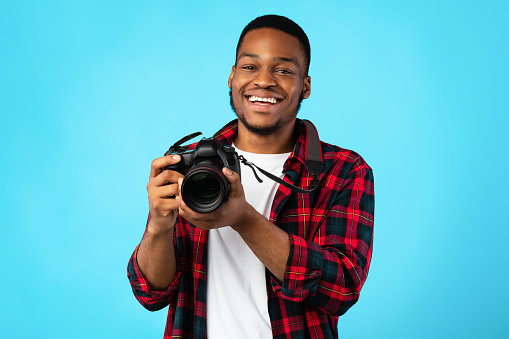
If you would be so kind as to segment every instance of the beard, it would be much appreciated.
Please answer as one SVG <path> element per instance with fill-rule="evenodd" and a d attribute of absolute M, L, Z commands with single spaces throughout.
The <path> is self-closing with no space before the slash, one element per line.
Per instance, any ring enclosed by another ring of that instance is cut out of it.
<path fill-rule="evenodd" d="M 229 90 L 230 105 L 232 109 L 239 119 L 249 132 L 255 134 L 264 136 L 267 135 L 271 135 L 278 131 L 282 124 L 281 119 L 278 120 L 269 126 L 259 127 L 251 125 L 247 120 L 244 114 L 237 109 L 236 108 L 232 96 L 232 89 Z M 302 101 L 304 98 L 301 96 L 295 111 L 295 117 L 300 109 Z"/>

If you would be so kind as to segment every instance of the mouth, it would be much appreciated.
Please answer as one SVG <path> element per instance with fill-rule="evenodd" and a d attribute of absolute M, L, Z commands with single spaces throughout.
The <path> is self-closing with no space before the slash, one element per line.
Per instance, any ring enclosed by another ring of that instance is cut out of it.
<path fill-rule="evenodd" d="M 246 95 L 247 100 L 254 104 L 266 104 L 271 105 L 279 103 L 282 99 L 281 99 L 274 97 L 269 96 L 265 97 L 258 96 L 252 95 Z"/>

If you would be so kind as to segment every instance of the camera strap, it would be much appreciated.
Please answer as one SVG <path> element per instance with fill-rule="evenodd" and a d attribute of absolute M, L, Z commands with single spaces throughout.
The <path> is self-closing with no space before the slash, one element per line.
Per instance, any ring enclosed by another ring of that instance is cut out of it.
<path fill-rule="evenodd" d="M 196 132 L 182 138 L 172 145 L 164 155 L 166 156 L 171 154 L 175 152 L 181 152 L 186 150 L 180 147 L 180 145 L 202 134 L 202 132 Z"/>
<path fill-rule="evenodd" d="M 293 185 L 268 172 L 257 166 L 254 163 L 247 161 L 241 154 L 238 159 L 244 164 L 251 168 L 256 178 L 260 183 L 264 181 L 256 174 L 255 168 L 265 175 L 266 176 L 276 182 L 290 189 L 299 193 L 309 193 L 313 191 L 317 186 L 312 187 L 310 190 L 303 189 Z"/>
<path fill-rule="evenodd" d="M 312 180 L 309 187 L 311 189 L 304 189 L 291 184 L 253 164 L 255 163 L 250 162 L 241 155 L 239 156 L 239 160 L 244 164 L 251 168 L 256 178 L 260 182 L 264 181 L 256 174 L 255 168 L 263 174 L 274 181 L 298 193 L 310 193 L 318 187 L 318 176 L 324 169 L 324 163 L 322 159 L 321 149 L 317 131 L 315 126 L 308 120 L 301 120 L 306 124 L 307 130 L 307 147 L 306 149 L 307 153 L 305 163 L 306 170 L 312 175 Z"/>

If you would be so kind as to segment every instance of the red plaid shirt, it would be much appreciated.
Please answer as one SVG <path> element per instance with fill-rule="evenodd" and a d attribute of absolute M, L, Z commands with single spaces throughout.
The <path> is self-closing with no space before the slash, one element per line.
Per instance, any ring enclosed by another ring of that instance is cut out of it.
<path fill-rule="evenodd" d="M 320 177 L 319 187 L 310 194 L 295 193 L 280 184 L 274 199 L 269 220 L 289 234 L 291 246 L 283 282 L 281 282 L 266 269 L 268 307 L 274 338 L 338 338 L 338 316 L 342 315 L 356 302 L 367 275 L 371 259 L 374 209 L 373 171 L 359 155 L 351 151 L 321 142 L 322 154 L 325 168 Z M 137 265 L 137 247 L 128 264 L 128 277 L 137 300 L 146 308 L 153 311 L 169 306 L 164 338 L 206 338 L 206 315 L 207 231 L 195 227 L 179 216 L 175 225 L 174 240 L 177 262 L 177 272 L 173 281 L 167 289 L 162 291 L 153 291 Z M 294 150 L 284 165 L 284 180 L 300 187 L 309 187 L 312 178 L 305 168 L 307 128 L 299 119 L 297 123 L 298 138 Z M 237 128 L 237 120 L 231 122 L 214 136 L 226 145 L 231 143 Z"/>

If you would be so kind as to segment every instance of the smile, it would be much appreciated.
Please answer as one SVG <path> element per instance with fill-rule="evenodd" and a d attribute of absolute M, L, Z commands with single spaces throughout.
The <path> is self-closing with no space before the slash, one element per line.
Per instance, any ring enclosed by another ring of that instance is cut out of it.
<path fill-rule="evenodd" d="M 249 96 L 247 97 L 249 101 L 254 103 L 257 102 L 267 103 L 274 104 L 278 103 L 281 100 L 273 97 L 263 97 L 253 96 Z"/>

